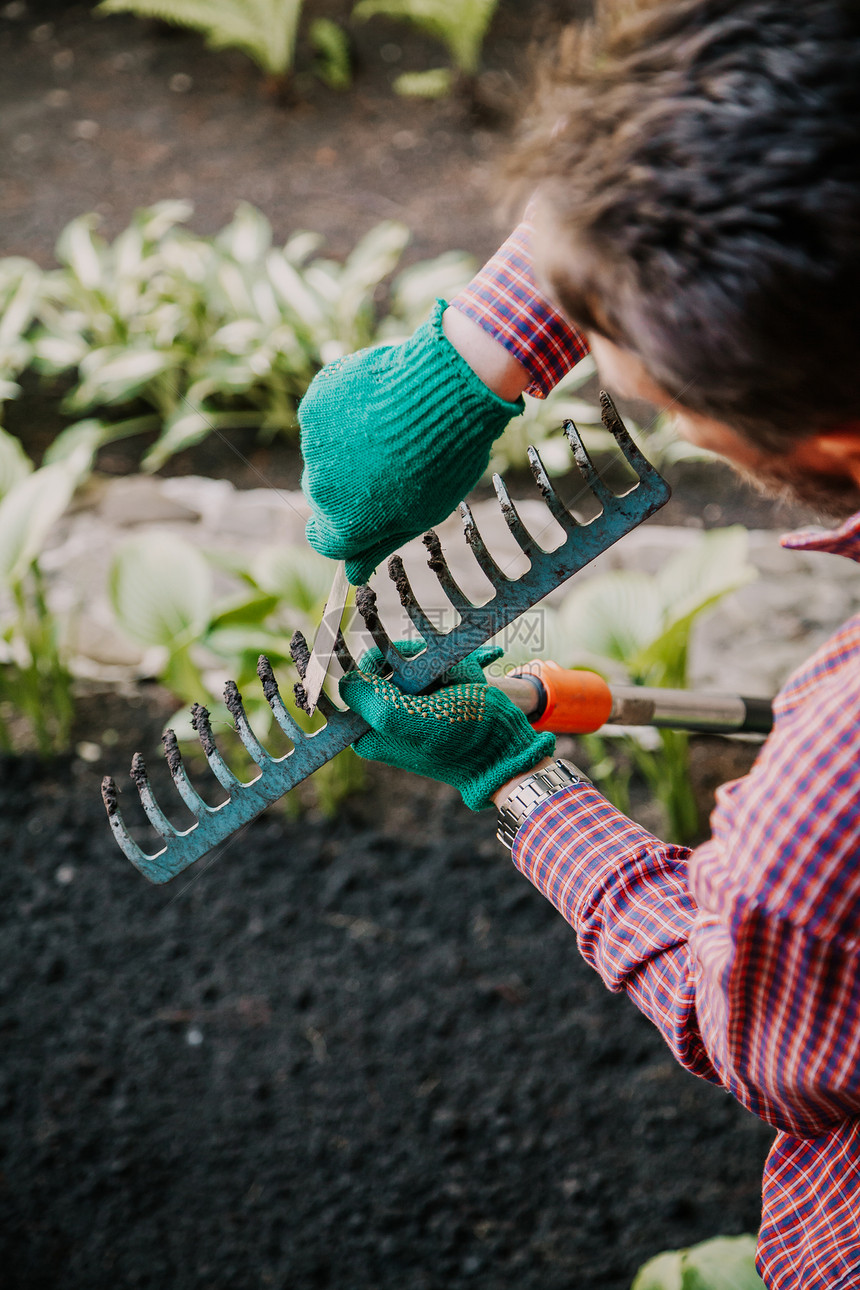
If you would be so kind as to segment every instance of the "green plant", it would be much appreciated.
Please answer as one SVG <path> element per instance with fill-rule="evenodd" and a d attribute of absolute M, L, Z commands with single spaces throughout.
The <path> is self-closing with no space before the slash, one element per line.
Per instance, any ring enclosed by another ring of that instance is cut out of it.
<path fill-rule="evenodd" d="M 0 586 L 4 595 L 0 604 L 0 746 L 9 751 L 15 744 L 15 726 L 22 720 L 29 738 L 43 756 L 67 748 L 74 708 L 71 677 L 67 664 L 67 649 L 59 621 L 46 604 L 44 580 L 38 559 L 51 529 L 67 507 L 74 492 L 90 470 L 91 456 L 83 445 L 64 460 L 35 470 L 15 437 L 0 428 Z"/>
<path fill-rule="evenodd" d="M 613 571 L 591 577 L 569 592 L 557 610 L 545 605 L 528 612 L 496 640 L 506 648 L 503 671 L 537 657 L 548 657 L 565 667 L 588 667 L 617 682 L 678 688 L 687 687 L 690 634 L 697 619 L 724 596 L 758 576 L 746 560 L 747 534 L 742 525 L 702 533 L 696 542 L 668 559 L 655 576 L 633 571 Z M 665 811 L 667 840 L 686 842 L 694 838 L 698 828 L 697 810 L 689 775 L 687 734 L 674 730 L 644 731 L 621 736 L 591 735 L 583 738 L 592 778 L 621 811 L 630 813 L 629 787 L 634 770 L 644 777 Z"/>
<path fill-rule="evenodd" d="M 8 257 L 0 260 L 0 404 L 21 393 L 16 381 L 17 376 L 29 366 L 32 358 L 30 335 L 38 304 L 42 283 L 42 272 L 36 264 L 23 257 Z"/>
<path fill-rule="evenodd" d="M 285 85 L 293 65 L 297 31 L 303 0 L 102 0 L 95 12 L 106 14 L 125 12 L 195 29 L 204 33 L 207 45 L 214 49 L 233 47 L 241 49 L 281 88 Z"/>
<path fill-rule="evenodd" d="M 630 570 L 612 571 L 589 579 L 569 593 L 559 609 L 559 630 L 566 656 L 555 660 L 565 665 L 585 665 L 637 685 L 687 688 L 690 634 L 697 619 L 724 596 L 757 576 L 747 561 L 747 533 L 741 525 L 702 533 L 697 541 L 668 559 L 655 576 Z M 696 836 L 699 821 L 688 769 L 688 735 L 679 731 L 659 730 L 656 747 L 648 747 L 641 738 L 626 737 L 626 752 L 665 810 L 670 841 L 687 842 Z M 606 737 L 590 736 L 589 747 L 597 777 L 620 809 L 627 809 L 626 785 L 630 773 L 622 765 L 618 771 Z"/>
<path fill-rule="evenodd" d="M 316 74 L 329 88 L 340 91 L 348 89 L 352 81 L 352 63 L 349 40 L 343 28 L 330 19 L 318 18 L 308 28 L 308 39 L 316 54 L 314 69 Z"/>
<path fill-rule="evenodd" d="M 220 695 L 227 678 L 236 680 L 251 724 L 262 740 L 273 732 L 273 717 L 256 675 L 258 655 L 267 654 L 285 695 L 290 695 L 297 676 L 289 651 L 290 636 L 297 627 L 312 637 L 323 611 L 331 579 L 331 564 L 307 548 L 262 547 L 248 561 L 218 552 L 204 553 L 174 536 L 152 532 L 129 539 L 118 549 L 109 574 L 109 597 L 120 628 L 134 641 L 158 652 L 155 667 L 160 680 L 183 703 L 170 722 L 180 741 L 196 740 L 187 706 L 193 702 L 207 702 L 215 732 L 231 731 L 234 723 Z M 340 800 L 362 783 L 359 760 L 348 749 L 313 778 L 318 802 L 330 814 Z M 296 709 L 294 716 L 307 730 L 318 728 L 321 718 L 307 719 Z M 237 739 L 231 751 L 250 770 L 250 762 Z M 216 579 L 226 579 L 234 590 L 216 596 Z"/>
<path fill-rule="evenodd" d="M 273 246 L 270 224 L 255 208 L 241 203 L 232 222 L 213 238 L 201 238 L 178 226 L 193 213 L 188 202 L 162 202 L 136 213 L 131 224 L 110 245 L 96 233 L 97 216 L 80 216 L 65 228 L 56 246 L 61 268 L 44 276 L 36 308 L 38 325 L 30 340 L 35 368 L 45 375 L 78 377 L 62 404 L 64 411 L 84 418 L 65 429 L 51 449 L 53 461 L 83 441 L 91 448 L 123 437 L 159 430 L 159 437 L 144 459 L 145 470 L 156 470 L 174 453 L 202 441 L 210 432 L 251 426 L 267 436 L 297 430 L 296 405 L 316 371 L 325 363 L 363 346 L 409 334 L 418 304 L 429 309 L 434 278 L 444 290 L 456 290 L 471 275 L 475 262 L 459 252 L 405 270 L 391 285 L 391 313 L 380 321 L 377 296 L 397 265 L 410 235 L 404 225 L 391 221 L 375 226 L 342 263 L 313 255 L 321 241 L 314 233 L 295 233 L 282 248 Z"/>
<path fill-rule="evenodd" d="M 497 7 L 498 0 L 360 0 L 353 10 L 353 17 L 364 20 L 379 15 L 408 21 L 422 29 L 447 47 L 460 81 L 468 84 L 474 81 L 478 71 L 482 44 Z M 449 68 L 435 68 L 421 72 L 405 73 L 396 79 L 394 87 L 398 93 L 423 97 L 439 97 L 449 92 L 454 84 L 454 75 Z"/>
<path fill-rule="evenodd" d="M 756 1238 L 750 1234 L 736 1237 L 717 1237 L 686 1249 L 667 1252 L 657 1256 L 639 1269 L 630 1290 L 763 1290 L 764 1284 L 755 1270 Z"/>

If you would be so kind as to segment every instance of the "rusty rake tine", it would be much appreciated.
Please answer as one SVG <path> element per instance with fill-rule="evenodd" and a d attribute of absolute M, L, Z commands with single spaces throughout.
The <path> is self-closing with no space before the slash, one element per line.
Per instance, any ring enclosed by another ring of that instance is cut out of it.
<path fill-rule="evenodd" d="M 229 793 L 241 787 L 241 783 L 226 764 L 217 747 L 212 733 L 208 710 L 201 704 L 195 703 L 191 710 L 192 725 L 197 733 L 210 767 L 222 788 Z"/>
<path fill-rule="evenodd" d="M 457 611 L 461 613 L 466 612 L 474 608 L 473 602 L 464 594 L 454 579 L 442 550 L 441 543 L 435 531 L 430 530 L 421 537 L 428 554 L 428 566 L 436 576 L 446 596 Z"/>
<path fill-rule="evenodd" d="M 350 651 L 346 643 L 341 630 L 339 629 L 336 637 L 334 651 L 339 664 L 345 673 L 357 669 L 357 664 Z"/>
<path fill-rule="evenodd" d="M 241 695 L 235 682 L 229 679 L 225 684 L 224 695 L 224 702 L 235 722 L 237 731 L 243 745 L 257 765 L 262 766 L 272 760 L 267 752 L 258 741 L 250 725 L 242 703 Z"/>
<path fill-rule="evenodd" d="M 178 837 L 180 833 L 168 819 L 158 804 L 153 794 L 144 760 L 140 753 L 135 753 L 132 760 L 130 774 L 139 794 L 142 806 L 150 822 L 155 830 L 165 838 Z"/>
<path fill-rule="evenodd" d="M 378 615 L 376 593 L 365 584 L 356 588 L 355 605 L 373 639 L 375 645 L 393 672 L 398 673 L 404 664 L 404 657 L 393 644 Z"/>
<path fill-rule="evenodd" d="M 604 509 L 617 499 L 615 494 L 603 483 L 583 443 L 578 430 L 573 421 L 565 420 L 563 424 L 564 430 L 576 464 L 586 483 Z"/>
<path fill-rule="evenodd" d="M 306 738 L 305 733 L 288 711 L 281 696 L 269 659 L 264 655 L 260 655 L 258 660 L 257 673 L 262 685 L 264 694 L 271 708 L 276 721 L 283 732 L 295 746 Z"/>
<path fill-rule="evenodd" d="M 388 562 L 388 573 L 396 588 L 401 604 L 421 637 L 428 642 L 439 635 L 438 629 L 432 625 L 421 608 L 410 585 L 401 556 L 393 555 Z"/>
<path fill-rule="evenodd" d="M 542 549 L 525 526 L 519 515 L 503 480 L 499 475 L 495 474 L 493 478 L 493 484 L 499 502 L 503 517 L 512 535 L 528 558 L 533 561 L 535 557 L 544 554 Z"/>
<path fill-rule="evenodd" d="M 294 695 L 297 706 L 310 715 L 308 702 L 303 683 L 310 658 L 311 652 L 306 639 L 301 631 L 296 630 L 291 639 L 289 648 L 292 658 L 300 677 L 300 681 L 294 685 Z M 322 690 L 316 702 L 316 708 L 327 720 L 334 713 L 340 711 Z"/>
<path fill-rule="evenodd" d="M 197 792 L 192 785 L 183 764 L 175 732 L 171 729 L 167 729 L 162 737 L 166 760 L 174 783 L 180 796 L 187 807 L 195 817 L 212 812 L 217 809 L 208 805 Z"/>
<path fill-rule="evenodd" d="M 510 581 L 489 551 L 478 529 L 470 508 L 466 502 L 461 502 L 459 511 L 467 543 L 480 567 L 492 584 L 498 588 Z"/>
<path fill-rule="evenodd" d="M 558 523 L 568 531 L 573 531 L 580 526 L 579 521 L 563 503 L 552 485 L 537 449 L 529 444 L 527 451 L 530 468 L 546 505 L 549 510 Z"/>
<path fill-rule="evenodd" d="M 656 473 L 650 462 L 643 455 L 633 440 L 620 417 L 613 401 L 608 393 L 602 390 L 599 395 L 602 422 L 604 426 L 614 438 L 620 450 L 639 478 L 653 477 Z"/>

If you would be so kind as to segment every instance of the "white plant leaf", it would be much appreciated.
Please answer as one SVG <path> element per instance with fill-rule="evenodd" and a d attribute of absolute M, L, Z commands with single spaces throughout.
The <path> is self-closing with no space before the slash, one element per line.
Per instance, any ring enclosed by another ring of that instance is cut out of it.
<path fill-rule="evenodd" d="M 281 599 L 286 605 L 303 613 L 311 613 L 320 603 L 324 604 L 332 582 L 334 567 L 332 563 L 309 548 L 298 546 L 268 546 L 257 551 L 250 562 L 249 571 L 255 583 L 264 591 Z"/>
<path fill-rule="evenodd" d="M 271 251 L 266 259 L 266 268 L 275 290 L 297 321 L 316 336 L 328 330 L 328 312 L 316 291 L 310 286 L 302 274 L 285 252 Z"/>
<path fill-rule="evenodd" d="M 80 362 L 82 381 L 69 400 L 69 406 L 82 409 L 101 403 L 109 404 L 127 401 L 139 392 L 150 380 L 175 366 L 176 357 L 173 353 L 155 350 L 135 350 L 116 346 L 90 351 Z"/>
<path fill-rule="evenodd" d="M 120 626 L 133 640 L 144 645 L 163 646 L 172 651 L 198 637 L 204 630 L 211 617 L 213 607 L 212 574 L 204 557 L 197 549 L 173 534 L 149 533 L 126 540 L 119 549 L 112 564 L 109 577 L 109 595 Z"/>
<path fill-rule="evenodd" d="M 184 223 L 193 216 L 194 207 L 192 203 L 186 200 L 165 199 L 137 212 L 135 217 L 138 222 L 142 236 L 146 242 L 161 242 L 165 235 L 178 224 Z"/>
<path fill-rule="evenodd" d="M 698 541 L 689 545 L 668 559 L 654 577 L 667 625 L 683 618 L 730 591 L 742 586 L 757 577 L 757 571 L 747 562 L 748 538 L 746 529 L 741 525 L 709 530 L 701 534 Z"/>
<path fill-rule="evenodd" d="M 0 315 L 0 350 L 10 346 L 24 335 L 33 319 L 41 289 L 42 273 L 38 266 L 27 261 L 23 261 L 23 267 L 11 297 L 5 300 Z"/>
<path fill-rule="evenodd" d="M 568 657 L 562 661 L 569 666 L 585 654 L 594 657 L 603 657 L 623 664 L 649 645 L 663 630 L 664 610 L 654 579 L 645 574 L 627 570 L 618 570 L 592 578 L 570 592 L 563 602 L 560 611 L 561 627 Z"/>
<path fill-rule="evenodd" d="M 260 261 L 271 247 L 272 235 L 271 225 L 266 217 L 256 208 L 245 202 L 241 202 L 237 207 L 233 221 L 216 236 L 216 245 L 222 248 L 239 264 L 250 265 Z"/>
<path fill-rule="evenodd" d="M 392 285 L 392 318 L 385 321 L 406 328 L 404 335 L 408 335 L 428 317 L 437 298 L 451 300 L 475 275 L 478 265 L 474 257 L 462 251 L 450 251 L 430 260 L 409 267 L 398 274 Z"/>
<path fill-rule="evenodd" d="M 27 455 L 19 439 L 0 426 L 0 499 L 5 496 L 18 482 L 33 472 L 33 463 Z"/>
<path fill-rule="evenodd" d="M 103 267 L 104 245 L 100 239 L 96 239 L 93 231 L 99 222 L 98 216 L 91 214 L 85 214 L 71 221 L 62 231 L 56 246 L 57 259 L 69 267 L 82 287 L 91 292 L 103 285 Z"/>
<path fill-rule="evenodd" d="M 145 455 L 141 464 L 144 473 L 154 473 L 172 456 L 203 441 L 212 430 L 212 420 L 211 415 L 193 407 L 189 409 L 185 401 L 177 412 L 165 421 L 162 433 L 156 442 Z"/>
<path fill-rule="evenodd" d="M 299 230 L 292 234 L 284 245 L 282 253 L 293 266 L 298 267 L 303 265 L 307 260 L 321 245 L 323 241 L 322 235 L 308 230 Z"/>
<path fill-rule="evenodd" d="M 68 505 L 74 492 L 89 468 L 90 456 L 81 445 L 68 459 L 41 468 L 28 474 L 13 485 L 0 502 L 0 582 L 10 586 L 19 582 L 43 548 L 49 533 Z"/>

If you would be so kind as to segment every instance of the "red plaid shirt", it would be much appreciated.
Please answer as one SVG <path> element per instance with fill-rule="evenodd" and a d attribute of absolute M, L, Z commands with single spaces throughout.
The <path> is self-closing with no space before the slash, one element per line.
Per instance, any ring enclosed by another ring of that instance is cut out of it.
<path fill-rule="evenodd" d="M 750 774 L 719 789 L 710 841 L 693 850 L 665 844 L 622 815 L 596 789 L 581 785 L 562 790 L 534 812 L 516 836 L 513 862 L 575 928 L 581 953 L 613 991 L 624 990 L 661 1031 L 678 1061 L 693 1073 L 727 1088 L 741 1103 L 778 1130 L 765 1169 L 757 1267 L 772 1290 L 856 1290 L 860 1285 L 860 614 L 838 631 L 787 683 L 775 702 L 775 725 Z M 563 338 L 564 323 L 524 276 L 522 228 L 461 298 L 478 322 L 486 304 L 487 330 L 498 336 L 547 390 L 582 354 L 582 337 Z M 793 535 L 783 540 L 788 547 L 836 553 L 860 561 L 860 513 L 834 533 Z"/>

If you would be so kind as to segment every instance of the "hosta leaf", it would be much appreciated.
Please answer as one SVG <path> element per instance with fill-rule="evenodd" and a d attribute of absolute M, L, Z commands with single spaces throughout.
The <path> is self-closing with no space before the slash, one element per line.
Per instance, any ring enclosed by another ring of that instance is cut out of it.
<path fill-rule="evenodd" d="M 256 552 L 250 564 L 249 571 L 256 584 L 265 591 L 279 598 L 282 603 L 305 614 L 312 614 L 320 604 L 324 604 L 332 581 L 333 563 L 308 548 L 296 546 L 268 546 Z"/>
<path fill-rule="evenodd" d="M 67 265 L 82 286 L 89 291 L 98 289 L 103 283 L 103 269 L 102 260 L 104 252 L 104 245 L 101 240 L 95 238 L 93 231 L 99 221 L 97 215 L 85 214 L 71 221 L 62 231 L 56 245 L 56 255 L 61 264 Z"/>
<path fill-rule="evenodd" d="M 122 544 L 112 564 L 109 577 L 109 595 L 119 623 L 130 637 L 141 644 L 166 646 L 172 652 L 201 635 L 209 621 L 212 610 L 212 575 L 206 560 L 197 549 L 170 533 L 149 533 L 130 539 Z"/>
<path fill-rule="evenodd" d="M 25 266 L 22 270 L 11 298 L 6 299 L 0 312 L 0 350 L 9 347 L 24 335 L 32 321 L 41 288 L 42 274 L 40 269 L 34 264 L 24 261 Z"/>
<path fill-rule="evenodd" d="M 0 581 L 8 585 L 18 583 L 42 549 L 49 532 L 65 510 L 75 490 L 89 467 L 89 458 L 82 448 L 66 460 L 46 466 L 25 476 L 12 486 L 0 502 Z"/>
<path fill-rule="evenodd" d="M 631 1286 L 631 1290 L 682 1290 L 682 1251 L 670 1251 L 659 1254 L 640 1268 Z"/>
<path fill-rule="evenodd" d="M 660 635 L 663 625 L 662 606 L 653 579 L 636 571 L 618 570 L 591 579 L 569 593 L 562 604 L 560 612 L 562 632 L 567 642 L 567 653 L 570 660 L 576 660 L 578 650 L 625 664 Z"/>
<path fill-rule="evenodd" d="M 755 1269 L 756 1238 L 750 1234 L 736 1237 L 718 1237 L 684 1251 L 682 1271 L 682 1290 L 764 1290 L 764 1284 Z"/>
<path fill-rule="evenodd" d="M 403 73 L 396 77 L 393 83 L 394 92 L 404 97 L 424 98 L 431 99 L 443 97 L 450 93 L 453 83 L 453 74 L 449 68 L 440 67 L 421 71 Z"/>
<path fill-rule="evenodd" d="M 726 528 L 710 530 L 701 534 L 699 541 L 686 547 L 671 557 L 656 574 L 656 583 L 667 621 L 674 621 L 698 611 L 729 591 L 746 584 L 757 576 L 756 570 L 747 562 L 748 538 L 746 529 L 740 524 Z"/>
<path fill-rule="evenodd" d="M 4 497 L 13 486 L 33 471 L 33 464 L 25 452 L 19 439 L 0 427 L 0 498 Z"/>
<path fill-rule="evenodd" d="M 754 1266 L 756 1239 L 751 1234 L 737 1237 L 717 1237 L 687 1249 L 665 1252 L 648 1261 L 638 1272 L 630 1290 L 764 1290 L 764 1284 L 759 1277 Z"/>
<path fill-rule="evenodd" d="M 261 654 L 266 654 L 272 662 L 288 661 L 290 657 L 289 648 L 291 635 L 280 635 L 264 629 L 250 626 L 226 626 L 207 633 L 205 640 L 206 646 L 221 657 L 229 659 L 245 655 L 253 656 L 254 660 Z"/>
<path fill-rule="evenodd" d="M 123 349 L 119 345 L 90 351 L 81 362 L 80 367 L 83 380 L 68 398 L 66 405 L 72 409 L 84 410 L 99 403 L 110 404 L 126 402 L 135 396 L 155 377 L 170 370 L 182 357 L 169 351 Z"/>
<path fill-rule="evenodd" d="M 238 205 L 232 222 L 222 230 L 215 239 L 216 245 L 224 249 L 237 263 L 251 265 L 263 258 L 270 248 L 272 237 L 271 225 L 266 217 L 256 208 L 245 202 Z"/>
<path fill-rule="evenodd" d="M 190 408 L 183 404 L 176 414 L 166 421 L 161 436 L 145 455 L 141 464 L 144 472 L 149 473 L 157 471 L 172 456 L 203 441 L 211 431 L 212 427 L 211 415 L 198 409 Z"/>
<path fill-rule="evenodd" d="M 33 348 L 37 367 L 42 371 L 57 374 L 70 368 L 77 367 L 86 355 L 88 347 L 84 337 L 80 335 L 55 335 L 44 333 L 36 337 Z"/>
<path fill-rule="evenodd" d="M 256 594 L 250 597 L 242 593 L 237 597 L 233 597 L 226 605 L 222 604 L 212 619 L 210 626 L 210 633 L 228 627 L 258 625 L 274 611 L 278 604 L 278 597 L 270 594 L 264 595 Z"/>
<path fill-rule="evenodd" d="M 452 251 L 408 268 L 398 274 L 392 285 L 392 318 L 386 322 L 406 328 L 404 334 L 408 335 L 428 317 L 437 298 L 452 299 L 474 276 L 478 266 L 474 257 L 462 251 Z"/>
<path fill-rule="evenodd" d="M 311 333 L 319 337 L 329 333 L 328 311 L 316 291 L 308 284 L 303 275 L 289 259 L 286 254 L 273 251 L 266 257 L 266 268 L 275 290 L 296 319 Z"/>
<path fill-rule="evenodd" d="M 153 204 L 151 207 L 139 209 L 135 214 L 134 218 L 146 243 L 160 242 L 171 229 L 191 218 L 194 210 L 193 204 L 189 201 L 167 199 Z"/>
<path fill-rule="evenodd" d="M 410 238 L 409 228 L 403 223 L 391 220 L 382 222 L 369 231 L 359 242 L 347 258 L 343 268 L 343 288 L 365 291 L 383 281 L 395 268 Z"/>

